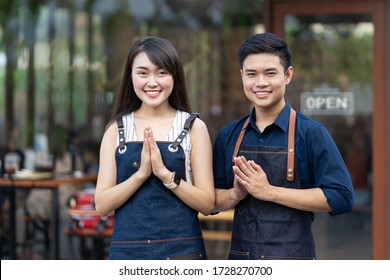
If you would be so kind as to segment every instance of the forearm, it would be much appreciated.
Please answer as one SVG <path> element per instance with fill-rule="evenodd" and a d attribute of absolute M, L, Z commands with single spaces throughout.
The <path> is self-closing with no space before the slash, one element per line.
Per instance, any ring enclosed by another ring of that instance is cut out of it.
<path fill-rule="evenodd" d="M 302 189 L 298 189 L 278 187 L 271 186 L 269 192 L 269 199 L 266 200 L 296 209 L 305 211 L 318 212 L 329 212 L 333 210 L 330 207 L 324 194 L 320 188 Z"/>
<path fill-rule="evenodd" d="M 95 208 L 98 213 L 104 216 L 108 215 L 122 205 L 137 191 L 144 181 L 138 176 L 135 174 L 125 181 L 117 185 L 107 183 L 99 182 L 98 180 L 95 196 Z M 102 185 L 108 185 L 111 187 L 105 187 Z"/>
<path fill-rule="evenodd" d="M 172 190 L 175 194 L 177 196 L 186 204 L 190 207 L 200 212 L 204 215 L 209 215 L 213 209 L 215 200 L 214 190 L 212 186 L 207 187 L 203 188 L 197 187 L 187 183 L 182 179 L 180 185 L 176 188 Z"/>
<path fill-rule="evenodd" d="M 231 189 L 215 189 L 215 205 L 213 211 L 214 212 L 219 212 L 226 211 L 232 209 L 237 205 L 240 200 L 236 198 L 234 194 L 233 196 L 233 188 Z"/>
<path fill-rule="evenodd" d="M 303 189 L 287 188 L 279 186 L 274 186 L 269 183 L 267 175 L 260 166 L 253 161 L 252 160 L 248 161 L 243 157 L 237 157 L 235 160 L 235 166 L 232 167 L 235 174 L 237 182 L 241 185 L 255 198 L 259 200 L 268 201 L 272 202 L 292 208 L 305 211 L 320 212 L 331 212 L 332 210 L 327 201 L 327 199 L 321 188 L 313 188 Z"/>

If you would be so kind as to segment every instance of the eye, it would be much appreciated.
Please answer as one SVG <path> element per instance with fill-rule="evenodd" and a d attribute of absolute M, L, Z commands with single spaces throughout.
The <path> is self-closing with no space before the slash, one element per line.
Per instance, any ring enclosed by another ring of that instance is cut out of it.
<path fill-rule="evenodd" d="M 248 72 L 246 75 L 249 77 L 255 77 L 255 73 L 253 72 Z"/>
<path fill-rule="evenodd" d="M 162 70 L 157 73 L 157 74 L 159 77 L 163 77 L 169 74 L 166 70 Z"/>
<path fill-rule="evenodd" d="M 267 72 L 267 76 L 272 77 L 276 75 L 277 75 L 277 73 L 272 71 L 273 72 Z"/>
<path fill-rule="evenodd" d="M 146 75 L 148 74 L 144 71 L 137 71 L 136 74 L 142 77 L 148 76 Z"/>

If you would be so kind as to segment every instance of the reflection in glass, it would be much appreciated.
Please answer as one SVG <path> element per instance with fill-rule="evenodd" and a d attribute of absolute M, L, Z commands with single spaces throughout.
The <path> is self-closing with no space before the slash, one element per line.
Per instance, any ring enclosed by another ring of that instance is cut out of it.
<path fill-rule="evenodd" d="M 374 28 L 369 15 L 320 15 L 300 16 L 290 15 L 285 18 L 285 28 L 286 40 L 291 48 L 293 54 L 294 78 L 288 89 L 286 97 L 293 107 L 325 125 L 336 142 L 350 172 L 356 193 L 356 199 L 353 211 L 333 218 L 325 213 L 317 213 L 313 228 L 317 246 L 317 258 L 322 259 L 371 259 L 371 198 L 372 178 L 371 174 L 372 166 L 371 141 L 372 137 L 371 125 L 372 117 L 372 45 Z M 335 109 L 337 98 L 347 103 Z M 352 98 L 342 99 L 349 94 Z M 305 102 L 310 102 L 311 107 Z"/>

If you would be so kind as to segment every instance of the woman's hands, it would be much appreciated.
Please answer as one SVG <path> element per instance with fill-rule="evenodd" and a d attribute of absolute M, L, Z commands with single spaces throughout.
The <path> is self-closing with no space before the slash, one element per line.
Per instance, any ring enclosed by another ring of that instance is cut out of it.
<path fill-rule="evenodd" d="M 164 183 L 170 183 L 172 179 L 172 172 L 166 168 L 163 162 L 160 151 L 154 138 L 152 130 L 148 126 L 144 130 L 144 140 L 142 149 L 140 166 L 137 172 L 119 184 L 117 182 L 117 173 L 114 147 L 117 140 L 118 130 L 114 122 L 106 131 L 103 137 L 100 153 L 100 165 L 95 197 L 95 206 L 97 211 L 102 215 L 106 215 L 114 211 L 132 197 L 153 172 Z M 180 187 L 172 190 L 175 195 L 190 207 L 206 215 L 210 214 L 214 206 L 215 198 L 213 183 L 211 149 L 211 144 L 206 125 L 198 118 L 194 124 L 191 131 L 191 141 L 192 145 L 191 156 L 191 164 L 193 175 L 193 181 L 196 185 L 189 184 L 185 180 L 181 180 Z"/>
<path fill-rule="evenodd" d="M 145 180 L 151 175 L 152 171 L 152 169 L 150 157 L 150 146 L 148 140 L 150 132 L 145 128 L 144 133 L 144 138 L 143 147 L 141 153 L 141 160 L 140 167 L 138 171 L 141 177 Z"/>
<path fill-rule="evenodd" d="M 165 183 L 169 183 L 173 174 L 165 166 L 162 160 L 161 154 L 156 142 L 153 136 L 153 133 L 150 127 L 146 127 L 144 130 L 144 140 L 143 147 L 141 155 L 141 164 L 139 172 L 148 178 L 152 173 Z"/>
<path fill-rule="evenodd" d="M 192 145 L 191 158 L 191 165 L 193 173 L 193 181 L 196 186 L 189 183 L 185 180 L 181 180 L 180 187 L 172 189 L 173 193 L 188 206 L 206 215 L 210 214 L 214 206 L 215 196 L 213 185 L 211 150 L 211 145 L 205 124 L 199 121 L 194 123 L 191 133 L 191 141 Z M 142 170 L 147 170 L 146 166 L 150 166 L 150 172 L 160 179 L 165 184 L 171 183 L 173 173 L 166 167 L 162 159 L 160 150 L 154 138 L 153 133 L 150 127 L 144 128 L 144 138 L 145 138 L 141 161 L 145 161 L 143 166 L 146 167 Z"/>

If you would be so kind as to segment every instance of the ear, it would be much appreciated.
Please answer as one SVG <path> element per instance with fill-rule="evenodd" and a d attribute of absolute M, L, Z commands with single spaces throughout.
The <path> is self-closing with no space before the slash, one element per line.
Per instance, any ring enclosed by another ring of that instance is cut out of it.
<path fill-rule="evenodd" d="M 289 84 L 292 78 L 294 70 L 292 66 L 288 67 L 288 68 L 285 74 L 285 78 L 286 84 Z"/>

